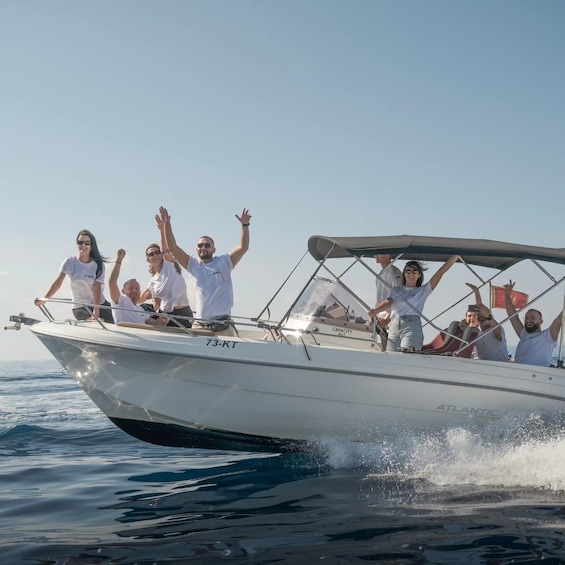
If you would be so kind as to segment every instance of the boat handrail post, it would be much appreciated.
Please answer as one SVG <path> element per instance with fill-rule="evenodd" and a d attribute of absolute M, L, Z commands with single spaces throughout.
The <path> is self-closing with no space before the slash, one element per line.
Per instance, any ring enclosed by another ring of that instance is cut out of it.
<path fill-rule="evenodd" d="M 251 318 L 252 321 L 256 321 L 260 319 L 264 312 L 268 310 L 270 306 L 275 299 L 299 266 L 302 262 L 308 253 L 308 250 L 307 250 L 283 282 L 279 288 L 272 297 L 267 304 L 259 314 L 255 318 Z"/>
<path fill-rule="evenodd" d="M 562 323 L 561 327 L 559 344 L 558 349 L 558 353 L 557 366 L 563 368 L 564 368 L 563 352 L 564 342 L 564 335 L 565 313 L 565 288 L 564 286 L 563 300 L 562 313 L 561 311 L 562 319 Z"/>
<path fill-rule="evenodd" d="M 48 309 L 44 303 L 43 305 L 39 306 L 40 311 L 44 314 L 50 322 L 54 322 L 55 319 Z"/>

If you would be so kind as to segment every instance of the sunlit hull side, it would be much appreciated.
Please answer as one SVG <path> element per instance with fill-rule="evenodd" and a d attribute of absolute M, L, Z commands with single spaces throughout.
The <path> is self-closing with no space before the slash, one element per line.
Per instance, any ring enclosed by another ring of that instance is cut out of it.
<path fill-rule="evenodd" d="M 305 448 L 326 438 L 352 441 L 375 442 L 394 434 L 425 430 L 435 431 L 455 426 L 478 427 L 494 422 L 509 413 L 551 412 L 565 408 L 565 375 L 563 370 L 449 357 L 367 351 L 234 338 L 192 336 L 113 326 L 104 328 L 95 323 L 73 324 L 42 322 L 30 328 L 97 405 L 115 424 L 136 438 L 163 445 L 281 451 Z"/>

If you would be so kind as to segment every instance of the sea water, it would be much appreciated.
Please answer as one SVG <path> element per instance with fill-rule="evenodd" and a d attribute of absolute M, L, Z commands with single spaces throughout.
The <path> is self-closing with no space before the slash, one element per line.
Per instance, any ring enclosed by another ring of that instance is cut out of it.
<path fill-rule="evenodd" d="M 269 564 L 292 563 L 467 564 L 501 565 L 522 563 L 565 564 L 565 427 L 557 418 L 550 421 L 535 415 L 502 423 L 480 437 L 456 428 L 437 436 L 400 435 L 394 442 L 376 445 L 345 444 L 324 438 L 321 454 L 265 454 L 158 447 L 134 439 L 112 425 L 55 361 L 0 363 L 0 565 L 20 565 L 244 563 Z"/>

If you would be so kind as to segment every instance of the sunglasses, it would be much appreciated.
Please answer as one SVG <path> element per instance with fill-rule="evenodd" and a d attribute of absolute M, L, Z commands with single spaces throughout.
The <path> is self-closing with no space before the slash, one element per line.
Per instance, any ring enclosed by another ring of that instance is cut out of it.
<path fill-rule="evenodd" d="M 404 273 L 407 274 L 414 273 L 419 274 L 420 271 L 416 269 L 405 269 Z"/>
<path fill-rule="evenodd" d="M 154 251 L 147 253 L 146 257 L 152 257 L 156 255 L 161 255 L 161 251 Z"/>
<path fill-rule="evenodd" d="M 197 246 L 199 249 L 202 248 L 210 248 L 211 246 L 211 244 L 209 243 L 198 243 Z"/>
<path fill-rule="evenodd" d="M 77 245 L 85 245 L 89 246 L 91 245 L 91 241 L 85 240 L 77 240 Z"/>

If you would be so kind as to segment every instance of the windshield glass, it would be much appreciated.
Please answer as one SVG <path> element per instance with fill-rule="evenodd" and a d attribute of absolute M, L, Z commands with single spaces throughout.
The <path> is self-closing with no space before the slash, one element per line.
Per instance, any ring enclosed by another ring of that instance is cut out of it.
<path fill-rule="evenodd" d="M 303 295 L 291 312 L 291 317 L 302 319 L 321 319 L 325 321 L 347 321 L 359 323 L 368 323 L 370 319 L 364 307 L 342 287 L 335 280 L 321 276 L 317 276 L 312 281 Z"/>

